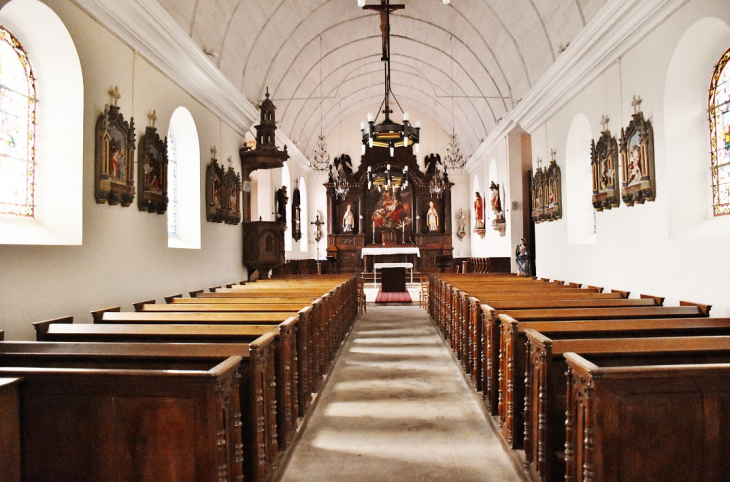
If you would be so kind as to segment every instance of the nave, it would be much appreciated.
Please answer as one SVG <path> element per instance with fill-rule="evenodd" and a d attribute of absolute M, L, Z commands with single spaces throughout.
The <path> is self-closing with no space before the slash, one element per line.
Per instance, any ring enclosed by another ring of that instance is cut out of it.
<path fill-rule="evenodd" d="M 486 417 L 477 395 L 466 383 L 458 365 L 427 313 L 416 305 L 370 305 L 367 313 L 358 319 L 335 364 L 325 388 L 321 393 L 295 447 L 281 480 L 285 482 L 306 481 L 423 481 L 502 481 L 519 480 Z"/>

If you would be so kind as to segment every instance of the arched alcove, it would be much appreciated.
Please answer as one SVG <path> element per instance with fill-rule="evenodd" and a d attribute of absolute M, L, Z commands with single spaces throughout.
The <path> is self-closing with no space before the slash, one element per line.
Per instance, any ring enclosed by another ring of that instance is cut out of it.
<path fill-rule="evenodd" d="M 300 227 L 301 231 L 300 250 L 303 252 L 308 252 L 308 231 L 309 227 L 308 218 L 308 206 L 306 182 L 303 176 L 299 181 L 300 198 L 301 202 L 300 206 L 301 208 L 300 217 L 301 223 Z"/>
<path fill-rule="evenodd" d="M 587 117 L 583 114 L 577 114 L 572 121 L 566 141 L 566 170 L 565 174 L 566 198 L 564 209 L 567 224 L 569 244 L 588 244 L 596 242 L 595 221 L 595 212 L 591 202 L 592 188 L 591 149 L 592 131 Z"/>
<path fill-rule="evenodd" d="M 664 116 L 666 147 L 667 196 L 668 200 L 668 222 L 670 235 L 730 235 L 730 219 L 713 218 L 712 211 L 710 144 L 707 106 L 708 90 L 715 65 L 730 45 L 730 26 L 718 18 L 703 18 L 692 25 L 683 35 L 674 50 L 667 73 L 664 100 Z"/>
<path fill-rule="evenodd" d="M 177 228 L 175 234 L 168 235 L 168 247 L 173 248 L 201 249 L 201 204 L 200 171 L 200 151 L 199 140 L 196 125 L 190 112 L 184 107 L 178 107 L 173 113 L 170 121 L 169 132 L 174 139 L 177 168 L 177 209 Z"/>
<path fill-rule="evenodd" d="M 35 160 L 37 164 L 35 178 L 35 217 L 31 219 L 0 219 L 0 244 L 82 245 L 83 195 L 83 123 L 84 89 L 81 66 L 76 48 L 70 35 L 64 24 L 51 8 L 36 0 L 12 0 L 0 10 L 0 22 L 15 35 L 27 53 L 37 80 L 36 87 L 37 102 L 36 115 Z"/>
<path fill-rule="evenodd" d="M 285 251 L 292 252 L 292 237 L 291 218 L 292 220 L 291 211 L 291 195 L 293 191 L 291 187 L 291 179 L 289 170 L 287 165 L 284 165 L 282 169 L 282 187 L 286 186 L 287 190 L 287 194 L 290 198 L 286 205 L 286 217 L 285 221 L 287 225 L 287 229 L 285 231 Z"/>

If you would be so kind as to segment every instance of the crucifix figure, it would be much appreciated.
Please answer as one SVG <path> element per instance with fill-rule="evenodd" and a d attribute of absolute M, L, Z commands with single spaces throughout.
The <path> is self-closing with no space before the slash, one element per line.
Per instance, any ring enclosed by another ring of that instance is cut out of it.
<path fill-rule="evenodd" d="M 541 158 L 539 157 L 537 157 L 537 162 L 536 160 L 537 165 L 537 169 L 539 170 L 542 162 L 543 162 Z"/>
<path fill-rule="evenodd" d="M 150 126 L 154 128 L 155 127 L 155 123 L 157 119 L 156 112 L 156 110 L 153 110 L 153 113 L 148 115 L 148 117 L 150 120 L 152 125 Z"/>
<path fill-rule="evenodd" d="M 316 226 L 315 242 L 316 240 L 317 244 L 320 240 L 322 236 L 321 227 L 324 223 L 324 222 L 320 220 L 319 215 L 317 212 L 315 219 L 315 221 L 310 223 L 311 224 Z"/>
<path fill-rule="evenodd" d="M 213 146 L 210 151 L 211 151 L 212 157 L 214 160 L 216 157 L 217 151 L 216 146 Z"/>
<path fill-rule="evenodd" d="M 550 154 L 551 158 L 551 162 L 555 162 L 555 156 L 557 152 L 555 149 L 551 149 Z"/>
<path fill-rule="evenodd" d="M 109 92 L 109 94 L 113 97 L 114 101 L 114 106 L 117 106 L 118 102 L 118 100 L 121 96 L 119 92 L 118 86 L 115 86 L 114 89 Z"/>
<path fill-rule="evenodd" d="M 389 15 L 391 11 L 399 10 L 405 8 L 404 4 L 390 5 L 390 0 L 381 0 L 381 5 L 366 5 L 362 7 L 364 9 L 378 11 L 380 14 L 382 41 L 382 48 L 383 52 L 381 61 L 385 61 L 389 60 L 389 44 L 390 30 Z"/>
<path fill-rule="evenodd" d="M 631 104 L 634 108 L 634 112 L 636 115 L 639 111 L 640 105 L 642 102 L 642 100 L 640 96 L 633 96 L 633 99 Z"/>
<path fill-rule="evenodd" d="M 608 131 L 608 124 L 610 119 L 605 115 L 603 115 L 601 120 L 600 122 L 602 126 L 603 131 Z"/>

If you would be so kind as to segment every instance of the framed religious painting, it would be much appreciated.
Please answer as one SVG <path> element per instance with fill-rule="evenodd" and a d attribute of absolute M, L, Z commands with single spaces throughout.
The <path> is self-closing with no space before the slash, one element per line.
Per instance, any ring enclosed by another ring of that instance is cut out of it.
<path fill-rule="evenodd" d="M 133 201 L 135 196 L 134 177 L 135 133 L 133 117 L 129 122 L 125 121 L 117 102 L 120 97 L 118 87 L 109 93 L 114 97 L 114 105 L 106 105 L 96 124 L 95 139 L 95 199 L 98 204 L 120 205 L 127 208 Z"/>
<path fill-rule="evenodd" d="M 533 222 L 538 223 L 542 222 L 546 220 L 546 214 L 545 214 L 547 194 L 547 173 L 545 169 L 538 166 L 535 171 L 532 177 L 531 194 L 532 208 L 531 215 Z"/>
<path fill-rule="evenodd" d="M 206 221 L 220 223 L 224 221 L 226 216 L 226 209 L 224 203 L 224 170 L 218 163 L 217 159 L 213 157 L 208 165 L 206 169 Z M 215 148 L 210 151 L 215 155 Z"/>
<path fill-rule="evenodd" d="M 555 159 L 552 158 L 548 168 L 546 177 L 547 185 L 545 188 L 546 197 L 545 210 L 545 217 L 547 221 L 554 221 L 562 218 L 562 180 L 561 171 Z M 553 151 L 553 156 L 555 152 Z"/>
<path fill-rule="evenodd" d="M 411 189 L 404 189 L 398 188 L 394 189 L 378 186 L 374 186 L 369 190 L 367 205 L 372 207 L 370 214 L 370 221 L 372 224 L 373 233 L 381 232 L 383 241 L 394 241 L 400 235 L 405 236 L 406 229 L 410 230 L 413 222 L 412 215 L 412 193 Z"/>
<path fill-rule="evenodd" d="M 598 211 L 615 207 L 619 207 L 620 200 L 619 177 L 619 153 L 618 144 L 615 137 L 611 135 L 610 131 L 604 130 L 597 142 L 592 139 L 591 144 L 592 190 L 592 205 Z"/>
<path fill-rule="evenodd" d="M 634 97 L 632 104 L 636 111 L 633 115 L 630 124 L 622 132 L 620 143 L 620 151 L 622 164 L 621 197 L 624 203 L 629 207 L 635 204 L 642 204 L 646 201 L 655 201 L 655 174 L 653 130 L 650 121 L 644 119 L 643 112 L 637 111 L 642 99 Z"/>
<path fill-rule="evenodd" d="M 140 140 L 138 152 L 138 207 L 140 211 L 146 211 L 151 213 L 164 214 L 167 209 L 168 200 L 167 193 L 167 167 L 168 163 L 167 152 L 167 139 L 161 139 L 154 124 L 157 114 L 154 112 L 149 116 L 153 124 L 146 127 L 145 133 Z"/>
<path fill-rule="evenodd" d="M 225 224 L 236 225 L 240 223 L 242 218 L 241 205 L 241 177 L 239 173 L 236 173 L 233 167 L 229 166 L 228 170 L 223 177 L 223 189 L 225 204 Z"/>

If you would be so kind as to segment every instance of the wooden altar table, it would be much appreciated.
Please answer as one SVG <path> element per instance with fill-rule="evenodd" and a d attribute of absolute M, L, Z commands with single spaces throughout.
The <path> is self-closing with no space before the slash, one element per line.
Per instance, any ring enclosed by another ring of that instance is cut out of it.
<path fill-rule="evenodd" d="M 383 270 L 388 269 L 402 268 L 405 272 L 405 269 L 410 269 L 410 280 L 411 286 L 413 283 L 413 263 L 374 263 L 373 266 L 374 277 L 373 280 L 373 287 L 375 287 L 377 283 L 377 270 L 379 269 Z M 385 272 L 383 272 L 383 279 L 385 282 Z M 403 289 L 399 291 L 405 291 L 405 285 Z M 404 278 L 403 285 L 404 283 L 405 279 Z"/>
<path fill-rule="evenodd" d="M 381 256 L 402 254 L 409 255 L 413 255 L 412 264 L 415 265 L 415 257 L 420 257 L 420 249 L 415 246 L 393 246 L 391 247 L 364 247 L 361 251 L 361 256 L 363 259 L 363 267 L 366 272 L 367 270 L 367 256 Z"/>

